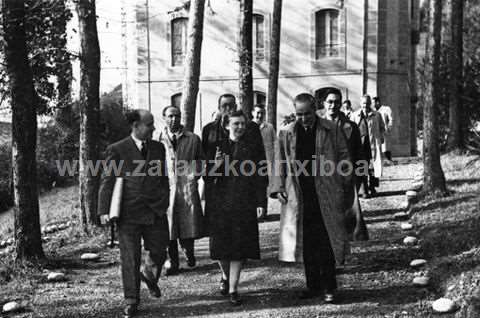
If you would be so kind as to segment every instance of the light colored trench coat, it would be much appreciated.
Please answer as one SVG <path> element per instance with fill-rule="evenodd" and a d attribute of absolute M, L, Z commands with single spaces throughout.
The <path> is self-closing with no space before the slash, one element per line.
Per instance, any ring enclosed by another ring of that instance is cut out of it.
<path fill-rule="evenodd" d="M 368 130 L 370 141 L 372 160 L 373 164 L 374 174 L 376 178 L 380 178 L 382 176 L 383 172 L 382 151 L 381 147 L 384 140 L 385 126 L 381 114 L 373 110 L 367 115 Z M 351 119 L 353 121 L 358 125 L 359 125 L 361 117 L 361 109 L 354 113 Z"/>
<path fill-rule="evenodd" d="M 286 125 L 280 132 L 278 138 L 279 148 L 276 152 L 276 165 L 281 167 L 276 169 L 277 173 L 273 179 L 271 195 L 280 192 L 285 192 L 288 197 L 287 203 L 281 206 L 281 212 L 279 246 L 279 260 L 286 262 L 303 262 L 303 201 L 298 177 L 295 173 L 296 139 L 295 122 Z M 345 221 L 345 211 L 347 206 L 351 206 L 353 201 L 352 186 L 352 180 L 351 175 L 342 176 L 335 170 L 334 174 L 322 176 L 318 175 L 315 179 L 315 185 L 320 208 L 333 250 L 337 264 L 343 264 L 345 256 L 349 251 L 349 243 Z M 336 163 L 343 160 L 350 160 L 347 146 L 344 135 L 337 132 L 335 124 L 324 119 L 317 117 L 316 142 L 316 159 L 331 160 Z M 321 160 L 316 161 L 317 172 L 320 172 Z"/>
<path fill-rule="evenodd" d="M 382 152 L 385 152 L 390 150 L 392 141 L 391 140 L 391 135 L 393 127 L 393 118 L 392 111 L 390 107 L 391 106 L 383 105 L 377 110 L 381 115 L 385 126 L 384 141 L 382 145 Z"/>
<path fill-rule="evenodd" d="M 160 135 L 159 139 L 164 145 L 166 149 L 166 157 L 170 188 L 170 203 L 167 213 L 170 235 L 170 240 L 191 238 L 196 239 L 204 236 L 204 218 L 198 188 L 198 181 L 202 167 L 202 160 L 204 160 L 204 155 L 202 149 L 202 145 L 199 137 L 191 132 L 187 131 L 182 131 L 177 140 L 177 148 L 175 152 L 166 129 Z M 183 164 L 186 162 L 190 162 L 190 164 Z M 197 173 L 195 176 L 195 169 Z"/>

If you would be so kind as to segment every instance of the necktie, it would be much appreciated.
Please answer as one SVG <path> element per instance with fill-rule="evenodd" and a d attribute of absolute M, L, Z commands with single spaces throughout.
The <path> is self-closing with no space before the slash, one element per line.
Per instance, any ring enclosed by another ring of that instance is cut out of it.
<path fill-rule="evenodd" d="M 171 139 L 172 146 L 175 152 L 177 148 L 177 138 L 175 134 L 172 135 L 172 141 Z"/>
<path fill-rule="evenodd" d="M 143 158 L 146 159 L 147 157 L 148 150 L 147 147 L 147 143 L 146 141 L 142 141 L 142 145 L 141 152 Z"/>

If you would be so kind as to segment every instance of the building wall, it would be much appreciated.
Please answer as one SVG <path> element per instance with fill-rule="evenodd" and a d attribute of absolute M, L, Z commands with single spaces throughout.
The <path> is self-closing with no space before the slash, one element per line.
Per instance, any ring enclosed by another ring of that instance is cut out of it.
<path fill-rule="evenodd" d="M 314 13 L 321 8 L 336 7 L 343 1 L 331 0 L 298 0 L 283 2 L 277 122 L 281 123 L 284 116 L 293 112 L 292 98 L 302 92 L 314 93 L 317 89 L 325 87 L 339 87 L 345 97 L 351 100 L 354 107 L 358 107 L 364 84 L 364 1 L 344 0 L 341 8 L 345 24 L 345 57 L 314 62 Z M 146 1 L 122 0 L 130 19 L 135 19 L 136 23 L 126 24 L 127 75 L 124 74 L 124 97 L 129 107 L 150 108 L 159 122 L 161 122 L 161 110 L 170 103 L 171 96 L 182 91 L 183 67 L 171 67 L 170 24 L 172 17 L 187 16 L 186 10 L 173 10 L 182 5 L 183 1 L 149 1 L 147 17 Z M 395 116 L 393 155 L 410 155 L 410 73 L 411 54 L 409 0 L 368 0 L 368 61 L 365 75 L 367 79 L 366 92 L 374 96 L 379 96 L 384 103 L 391 106 Z M 211 8 L 206 7 L 205 14 L 200 89 L 197 108 L 196 133 L 212 119 L 212 113 L 216 110 L 218 95 L 227 92 L 238 95 L 237 35 L 239 5 L 237 0 L 210 0 Z M 268 54 L 270 28 L 266 27 L 266 60 L 254 64 L 254 90 L 266 93 L 268 84 Z M 272 0 L 254 1 L 254 13 L 264 14 L 266 26 L 271 24 Z"/>

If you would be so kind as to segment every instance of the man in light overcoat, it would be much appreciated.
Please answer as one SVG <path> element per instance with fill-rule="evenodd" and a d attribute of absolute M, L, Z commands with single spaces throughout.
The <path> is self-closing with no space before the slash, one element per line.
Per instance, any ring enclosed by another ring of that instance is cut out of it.
<path fill-rule="evenodd" d="M 392 161 L 391 149 L 391 134 L 393 129 L 393 125 L 394 121 L 391 107 L 387 105 L 382 105 L 379 97 L 374 97 L 373 100 L 374 106 L 377 112 L 381 114 L 385 126 L 384 141 L 382 145 L 382 151 L 384 155 L 387 160 Z"/>
<path fill-rule="evenodd" d="M 194 267 L 196 263 L 194 252 L 194 240 L 204 236 L 204 220 L 198 188 L 198 181 L 201 175 L 204 157 L 200 137 L 195 134 L 184 129 L 181 123 L 181 110 L 174 106 L 167 106 L 163 111 L 163 116 L 166 126 L 160 135 L 159 140 L 165 146 L 170 187 L 170 205 L 167 211 L 169 223 L 170 243 L 168 249 L 168 254 L 170 258 L 170 268 L 166 270 L 166 275 L 176 275 L 179 271 L 179 266 L 178 241 L 179 241 L 187 261 L 188 267 Z"/>
<path fill-rule="evenodd" d="M 360 132 L 362 146 L 361 150 L 362 156 L 370 160 L 370 168 L 367 177 L 359 178 L 358 182 L 362 185 L 364 198 L 377 193 L 375 188 L 379 186 L 379 180 L 382 175 L 383 170 L 382 153 L 381 149 L 384 138 L 385 126 L 381 115 L 371 107 L 371 97 L 368 95 L 364 95 L 361 100 L 361 108 L 353 114 L 352 120 L 358 125 Z"/>
<path fill-rule="evenodd" d="M 279 199 L 282 204 L 281 209 L 279 259 L 286 262 L 304 261 L 307 289 L 300 295 L 301 299 L 323 296 L 326 302 L 333 302 L 337 285 L 335 267 L 344 263 L 345 256 L 349 251 L 348 237 L 345 222 L 345 208 L 350 206 L 353 199 L 351 188 L 351 171 L 345 171 L 350 161 L 349 153 L 344 135 L 337 130 L 335 124 L 315 114 L 315 99 L 312 95 L 304 93 L 297 96 L 294 101 L 296 121 L 289 124 L 279 131 L 279 150 L 276 154 L 275 171 L 279 171 L 274 177 L 275 181 L 272 186 L 271 196 Z"/>

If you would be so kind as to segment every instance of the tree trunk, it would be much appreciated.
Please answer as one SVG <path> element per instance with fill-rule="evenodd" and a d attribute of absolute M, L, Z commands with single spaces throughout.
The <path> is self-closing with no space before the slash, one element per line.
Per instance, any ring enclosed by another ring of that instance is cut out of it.
<path fill-rule="evenodd" d="M 253 82 L 252 65 L 253 61 L 252 44 L 252 34 L 253 12 L 253 0 L 240 0 L 240 12 L 239 25 L 240 25 L 239 50 L 239 104 L 246 115 L 250 118 L 253 105 Z"/>
<path fill-rule="evenodd" d="M 79 0 L 76 7 L 79 21 L 79 31 L 81 43 L 80 56 L 80 98 L 79 102 L 80 112 L 80 169 L 79 173 L 81 218 L 84 229 L 87 233 L 91 224 L 98 224 L 98 219 L 96 215 L 98 191 L 98 176 L 88 169 L 88 163 L 94 163 L 99 158 L 98 149 L 99 105 L 100 63 L 100 53 L 96 22 L 96 17 L 95 0 Z"/>
<path fill-rule="evenodd" d="M 196 104 L 199 87 L 199 81 L 201 65 L 201 53 L 203 34 L 203 26 L 204 16 L 205 0 L 191 0 L 189 17 L 188 30 L 187 51 L 185 63 L 185 73 L 183 83 L 181 106 L 183 120 L 185 127 L 188 131 L 193 131 L 195 126 Z"/>
<path fill-rule="evenodd" d="M 270 56 L 269 71 L 268 94 L 267 93 L 268 99 L 267 111 L 268 117 L 268 122 L 276 128 L 277 110 L 277 96 L 278 86 L 279 68 L 280 50 L 281 28 L 282 4 L 282 0 L 274 0 L 272 30 L 271 43 Z"/>
<path fill-rule="evenodd" d="M 442 0 L 430 0 L 429 13 L 429 32 L 426 43 L 426 77 L 431 76 L 431 80 L 427 80 L 424 104 L 423 119 L 423 133 L 424 139 L 423 143 L 424 179 L 424 184 L 423 191 L 427 194 L 435 193 L 446 194 L 446 187 L 444 174 L 441 166 L 438 134 L 439 136 L 438 121 L 438 108 L 441 92 L 440 64 L 441 48 L 441 36 Z"/>
<path fill-rule="evenodd" d="M 447 146 L 450 151 L 461 151 L 465 150 L 464 132 L 463 127 L 467 126 L 466 118 L 463 114 L 462 95 L 463 97 L 463 12 L 464 0 L 451 0 L 451 25 L 452 39 L 449 62 L 451 78 L 450 83 L 449 125 L 449 133 Z"/>
<path fill-rule="evenodd" d="M 3 0 L 3 22 L 5 46 L 4 50 L 10 88 L 12 116 L 12 157 L 14 192 L 14 223 L 16 246 L 16 259 L 21 260 L 32 260 L 43 258 L 44 254 L 42 247 L 39 214 L 39 205 L 37 188 L 36 155 L 37 125 L 33 79 L 33 74 L 28 59 L 25 31 L 25 16 L 24 1 L 16 0 Z"/>

